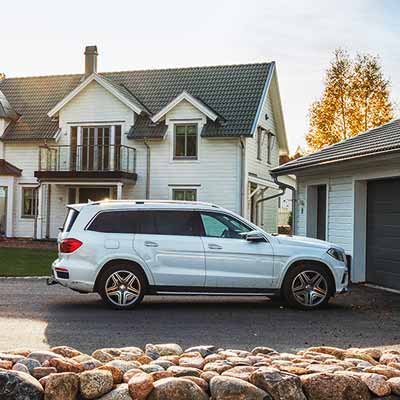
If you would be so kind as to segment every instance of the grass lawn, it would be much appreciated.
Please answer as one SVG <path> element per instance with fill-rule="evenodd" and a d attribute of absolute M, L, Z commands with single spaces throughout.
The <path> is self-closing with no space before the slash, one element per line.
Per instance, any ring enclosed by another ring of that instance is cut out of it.
<path fill-rule="evenodd" d="M 0 247 L 0 276 L 41 276 L 50 275 L 50 268 L 51 264 L 57 257 L 57 251 L 53 250 L 40 249 L 8 248 Z"/>

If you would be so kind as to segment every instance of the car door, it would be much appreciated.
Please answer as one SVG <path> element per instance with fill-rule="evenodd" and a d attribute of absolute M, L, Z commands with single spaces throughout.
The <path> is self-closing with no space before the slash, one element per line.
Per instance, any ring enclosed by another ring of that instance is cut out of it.
<path fill-rule="evenodd" d="M 198 214 L 189 210 L 147 210 L 138 212 L 141 216 L 142 221 L 134 238 L 134 248 L 150 269 L 153 275 L 155 283 L 161 291 L 163 286 L 167 291 L 176 287 L 204 287 L 205 281 L 205 260 L 204 249 L 200 234 L 201 222 Z"/>
<path fill-rule="evenodd" d="M 271 245 L 267 240 L 263 241 L 247 241 L 242 234 L 250 231 L 254 228 L 245 224 L 241 221 L 230 214 L 214 211 L 212 212 L 201 212 L 201 218 L 203 226 L 203 233 L 202 240 L 204 245 L 206 262 L 206 287 L 256 289 L 269 288 L 273 288 L 273 250 Z"/>

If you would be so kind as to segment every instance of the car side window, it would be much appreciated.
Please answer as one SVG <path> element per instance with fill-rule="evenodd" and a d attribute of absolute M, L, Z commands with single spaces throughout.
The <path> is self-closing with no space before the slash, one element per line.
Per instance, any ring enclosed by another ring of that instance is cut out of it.
<path fill-rule="evenodd" d="M 235 218 L 221 213 L 211 213 L 201 212 L 201 218 L 204 228 L 204 232 L 206 237 L 226 238 L 237 239 L 242 239 L 242 234 L 251 231 L 251 228 Z"/>
<path fill-rule="evenodd" d="M 98 214 L 87 229 L 93 231 L 105 233 L 129 233 L 131 234 L 136 233 L 153 234 L 157 233 L 153 214 L 149 212 L 135 211 L 105 211 Z"/>
<path fill-rule="evenodd" d="M 201 223 L 197 212 L 187 211 L 175 211 L 164 210 L 160 211 L 155 211 L 153 212 L 156 224 L 157 233 L 163 235 L 192 236 L 200 236 Z"/>

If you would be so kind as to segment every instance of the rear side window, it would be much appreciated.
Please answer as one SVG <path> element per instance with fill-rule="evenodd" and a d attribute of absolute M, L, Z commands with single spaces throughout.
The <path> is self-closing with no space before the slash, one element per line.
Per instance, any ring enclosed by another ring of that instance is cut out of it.
<path fill-rule="evenodd" d="M 138 211 L 106 211 L 98 214 L 88 228 L 88 230 L 99 232 L 108 233 L 155 233 L 156 230 L 153 215 L 150 213 Z"/>
<path fill-rule="evenodd" d="M 199 236 L 202 227 L 199 214 L 195 212 L 187 211 L 169 211 L 165 210 L 155 211 L 148 210 L 144 211 L 107 211 L 99 213 L 87 229 L 93 231 L 107 233 L 126 233 L 149 234 L 173 235 L 190 236 Z"/>
<path fill-rule="evenodd" d="M 63 228 L 63 232 L 70 232 L 74 223 L 75 223 L 76 219 L 79 214 L 80 213 L 76 210 L 71 208 L 67 210 L 69 211 L 68 212 L 66 218 L 64 222 Z"/>

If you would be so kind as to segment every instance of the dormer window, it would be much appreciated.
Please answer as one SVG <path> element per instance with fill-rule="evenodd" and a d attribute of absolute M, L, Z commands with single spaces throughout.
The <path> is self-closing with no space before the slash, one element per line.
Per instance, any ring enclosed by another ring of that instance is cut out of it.
<path fill-rule="evenodd" d="M 198 124 L 176 124 L 174 127 L 174 160 L 183 160 L 187 159 L 192 160 L 196 160 L 198 152 Z"/>

